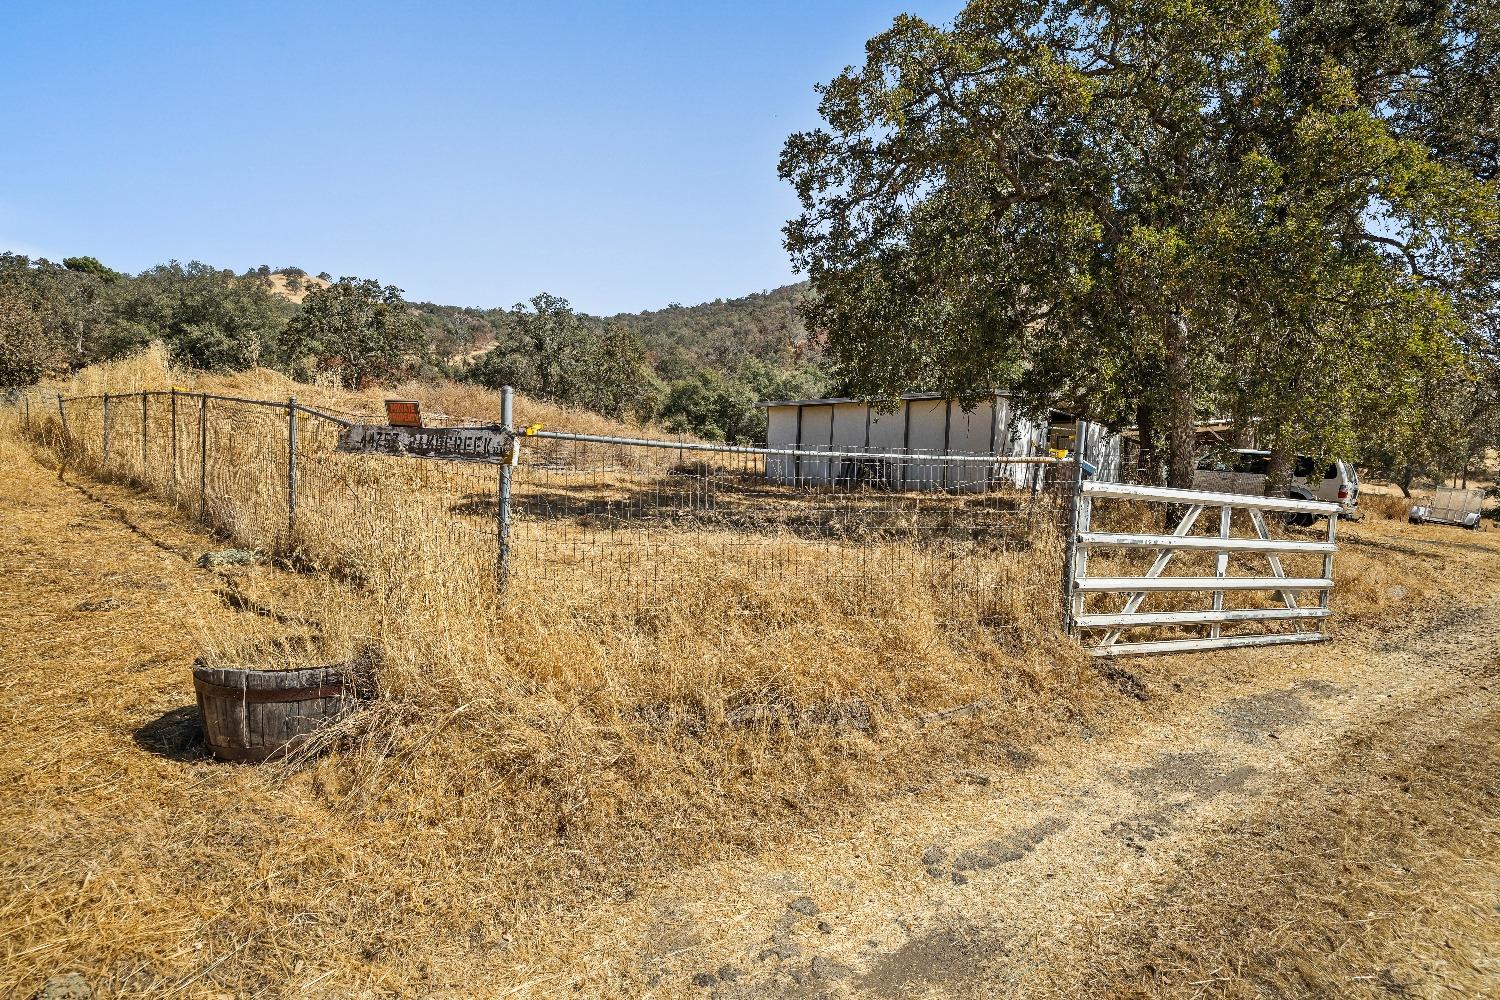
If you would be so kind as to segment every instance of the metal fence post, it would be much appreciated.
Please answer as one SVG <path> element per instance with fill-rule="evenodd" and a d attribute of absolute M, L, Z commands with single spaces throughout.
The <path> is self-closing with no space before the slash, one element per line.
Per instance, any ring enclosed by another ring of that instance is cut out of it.
<path fill-rule="evenodd" d="M 1068 510 L 1065 520 L 1067 532 L 1063 573 L 1063 627 L 1067 634 L 1074 634 L 1076 617 L 1084 612 L 1085 594 L 1076 591 L 1076 583 L 1088 558 L 1087 551 L 1077 544 L 1083 518 L 1091 518 L 1091 512 L 1084 507 L 1092 503 L 1083 496 L 1083 467 L 1087 438 L 1087 427 L 1084 421 L 1078 419 L 1075 428 L 1073 483 L 1068 495 Z"/>
<path fill-rule="evenodd" d="M 508 461 L 501 465 L 499 477 L 497 512 L 497 543 L 496 584 L 498 590 L 503 592 L 508 582 L 510 554 L 511 500 L 513 468 Z M 514 435 L 513 416 L 513 389 L 508 385 L 501 388 L 501 428 L 507 433 Z M 512 438 L 511 449 L 519 447 L 519 443 Z"/>
<path fill-rule="evenodd" d="M 110 451 L 110 422 L 111 418 L 110 403 L 110 394 L 104 393 L 102 403 L 102 458 L 103 464 L 107 469 Z"/>
<path fill-rule="evenodd" d="M 178 409 L 178 393 L 175 386 L 171 389 L 170 404 L 170 419 L 171 423 L 170 436 L 171 474 L 171 494 L 174 504 L 178 499 L 178 429 L 177 425 Z"/>
<path fill-rule="evenodd" d="M 200 491 L 199 518 L 202 523 L 207 523 L 206 498 L 208 446 L 207 443 L 207 412 L 208 398 L 206 393 L 200 395 L 199 431 L 200 441 L 200 472 L 199 483 Z"/>
<path fill-rule="evenodd" d="M 1327 541 L 1328 545 L 1336 545 L 1338 523 L 1340 512 L 1330 512 L 1328 516 Z M 1334 551 L 1329 551 L 1324 555 L 1323 566 L 1323 579 L 1333 581 Z M 1329 610 L 1331 597 L 1331 585 L 1330 588 L 1321 590 L 1319 598 L 1319 607 L 1325 611 Z M 1327 633 L 1327 619 L 1323 618 L 1318 620 L 1318 632 Z"/>
<path fill-rule="evenodd" d="M 148 473 L 148 393 L 143 390 L 141 396 L 141 482 L 146 484 Z"/>
<path fill-rule="evenodd" d="M 288 414 L 288 452 L 287 481 L 288 531 L 288 549 L 292 547 L 296 529 L 297 497 L 297 469 L 296 465 L 297 445 L 297 410 L 296 395 L 288 396 L 287 410 Z"/>

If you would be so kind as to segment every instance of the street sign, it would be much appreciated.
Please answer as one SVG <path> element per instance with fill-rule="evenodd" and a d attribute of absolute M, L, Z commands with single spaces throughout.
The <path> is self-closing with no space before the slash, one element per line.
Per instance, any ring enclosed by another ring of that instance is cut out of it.
<path fill-rule="evenodd" d="M 494 464 L 514 464 L 518 461 L 519 449 L 514 435 L 495 427 L 420 428 L 380 425 L 351 425 L 342 432 L 337 448 L 339 452 L 384 454 L 454 461 L 480 462 Z"/>

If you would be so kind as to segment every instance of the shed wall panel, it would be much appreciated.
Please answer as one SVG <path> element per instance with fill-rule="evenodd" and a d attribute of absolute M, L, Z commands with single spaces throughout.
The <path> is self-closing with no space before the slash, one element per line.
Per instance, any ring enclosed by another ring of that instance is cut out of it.
<path fill-rule="evenodd" d="M 833 406 L 832 440 L 834 451 L 861 453 L 867 451 L 866 442 L 869 407 L 862 403 L 840 403 Z M 869 475 L 868 464 L 857 458 L 842 458 L 832 460 L 834 480 L 837 484 L 848 485 L 861 481 Z"/>
<path fill-rule="evenodd" d="M 949 400 L 908 400 L 910 419 L 909 443 L 912 452 L 941 455 L 944 450 Z M 922 490 L 940 489 L 944 487 L 945 474 L 948 464 L 939 458 L 925 458 L 915 454 L 908 462 L 905 477 L 907 489 Z"/>
<path fill-rule="evenodd" d="M 773 406 L 768 408 L 767 448 L 793 448 L 797 446 L 797 406 Z M 765 458 L 766 478 L 772 482 L 783 484 L 793 482 L 795 459 L 791 456 L 772 455 Z"/>
<path fill-rule="evenodd" d="M 948 437 L 948 453 L 954 455 L 992 455 L 992 434 L 998 437 L 994 423 L 994 398 L 979 400 L 971 411 L 966 412 L 956 399 L 952 405 Z M 949 462 L 947 472 L 947 484 L 950 489 L 979 490 L 984 488 L 993 470 L 991 465 L 969 462 Z"/>
<path fill-rule="evenodd" d="M 833 426 L 833 404 L 819 405 L 804 405 L 802 409 L 801 432 L 801 448 L 805 453 L 828 452 Z M 829 458 L 804 453 L 798 461 L 797 482 L 806 485 L 823 485 L 830 481 L 831 471 Z"/>

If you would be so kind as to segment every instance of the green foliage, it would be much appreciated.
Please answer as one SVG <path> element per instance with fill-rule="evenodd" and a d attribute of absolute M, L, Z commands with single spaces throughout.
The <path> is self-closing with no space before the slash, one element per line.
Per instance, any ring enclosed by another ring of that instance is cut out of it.
<path fill-rule="evenodd" d="M 123 287 L 115 312 L 117 320 L 109 336 L 100 342 L 101 357 L 116 356 L 155 340 L 164 341 L 176 362 L 209 371 L 238 371 L 275 359 L 279 335 L 294 307 L 270 293 L 260 281 L 196 262 L 184 265 L 174 261 L 147 270 Z"/>
<path fill-rule="evenodd" d="M 91 359 L 115 336 L 121 324 L 114 307 L 118 292 L 113 283 L 89 268 L 71 268 L 42 259 L 34 261 L 21 255 L 0 252 L 0 378 L 7 387 L 29 384 Z"/>
<path fill-rule="evenodd" d="M 1347 451 L 1360 410 L 1392 372 L 1447 364 L 1464 332 L 1462 289 L 1474 281 L 1495 242 L 1497 190 L 1402 124 L 1396 95 L 1420 92 L 1434 62 L 1467 44 L 1445 27 L 1442 7 L 1292 3 L 1169 5 L 1129 2 L 971 3 L 947 29 L 905 15 L 867 45 L 867 62 L 822 87 L 825 127 L 789 137 L 780 164 L 804 208 L 786 228 L 787 246 L 819 295 L 805 307 L 811 324 L 826 331 L 840 378 L 859 394 L 889 395 L 919 386 L 952 392 L 1013 387 L 1033 411 L 1062 405 L 1114 426 L 1138 423 L 1149 446 L 1165 445 L 1173 484 L 1192 480 L 1194 419 L 1226 412 L 1254 419 L 1278 453 Z"/>
<path fill-rule="evenodd" d="M 370 279 L 343 277 L 326 288 L 312 287 L 298 312 L 285 327 L 280 345 L 288 366 L 296 377 L 306 378 L 324 372 L 334 374 L 347 388 L 362 388 L 373 383 L 399 380 L 416 372 L 429 353 L 420 323 L 399 288 Z"/>
<path fill-rule="evenodd" d="M 732 370 L 752 360 L 786 366 L 818 356 L 818 344 L 809 336 L 798 306 L 810 295 L 805 282 L 769 291 L 685 307 L 676 303 L 664 309 L 609 317 L 634 333 L 649 353 L 658 356 L 681 354 L 697 365 Z"/>
<path fill-rule="evenodd" d="M 822 389 L 815 370 L 809 367 L 785 371 L 760 361 L 748 361 L 742 368 L 732 371 L 684 368 L 677 370 L 655 415 L 670 430 L 733 443 L 759 443 L 766 439 L 766 412 L 757 404 L 773 399 L 815 396 Z"/>
<path fill-rule="evenodd" d="M 126 276 L 104 265 L 92 256 L 64 258 L 62 262 L 64 267 L 70 270 L 93 275 L 108 283 L 122 280 Z"/>
<path fill-rule="evenodd" d="M 507 325 L 496 331 L 497 343 L 468 369 L 468 377 L 490 387 L 510 385 L 521 391 L 563 404 L 585 407 L 613 417 L 641 412 L 651 397 L 651 380 L 641 345 L 621 324 L 604 325 L 574 312 L 567 300 L 544 293 L 512 308 Z"/>

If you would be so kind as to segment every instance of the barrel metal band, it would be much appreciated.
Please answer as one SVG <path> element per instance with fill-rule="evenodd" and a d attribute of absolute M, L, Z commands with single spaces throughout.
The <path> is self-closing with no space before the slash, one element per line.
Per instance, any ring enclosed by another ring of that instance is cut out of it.
<path fill-rule="evenodd" d="M 196 691 L 207 696 L 225 698 L 251 703 L 290 702 L 326 698 L 352 697 L 342 684 L 292 689 L 257 689 L 222 686 L 195 677 L 194 682 Z"/>

